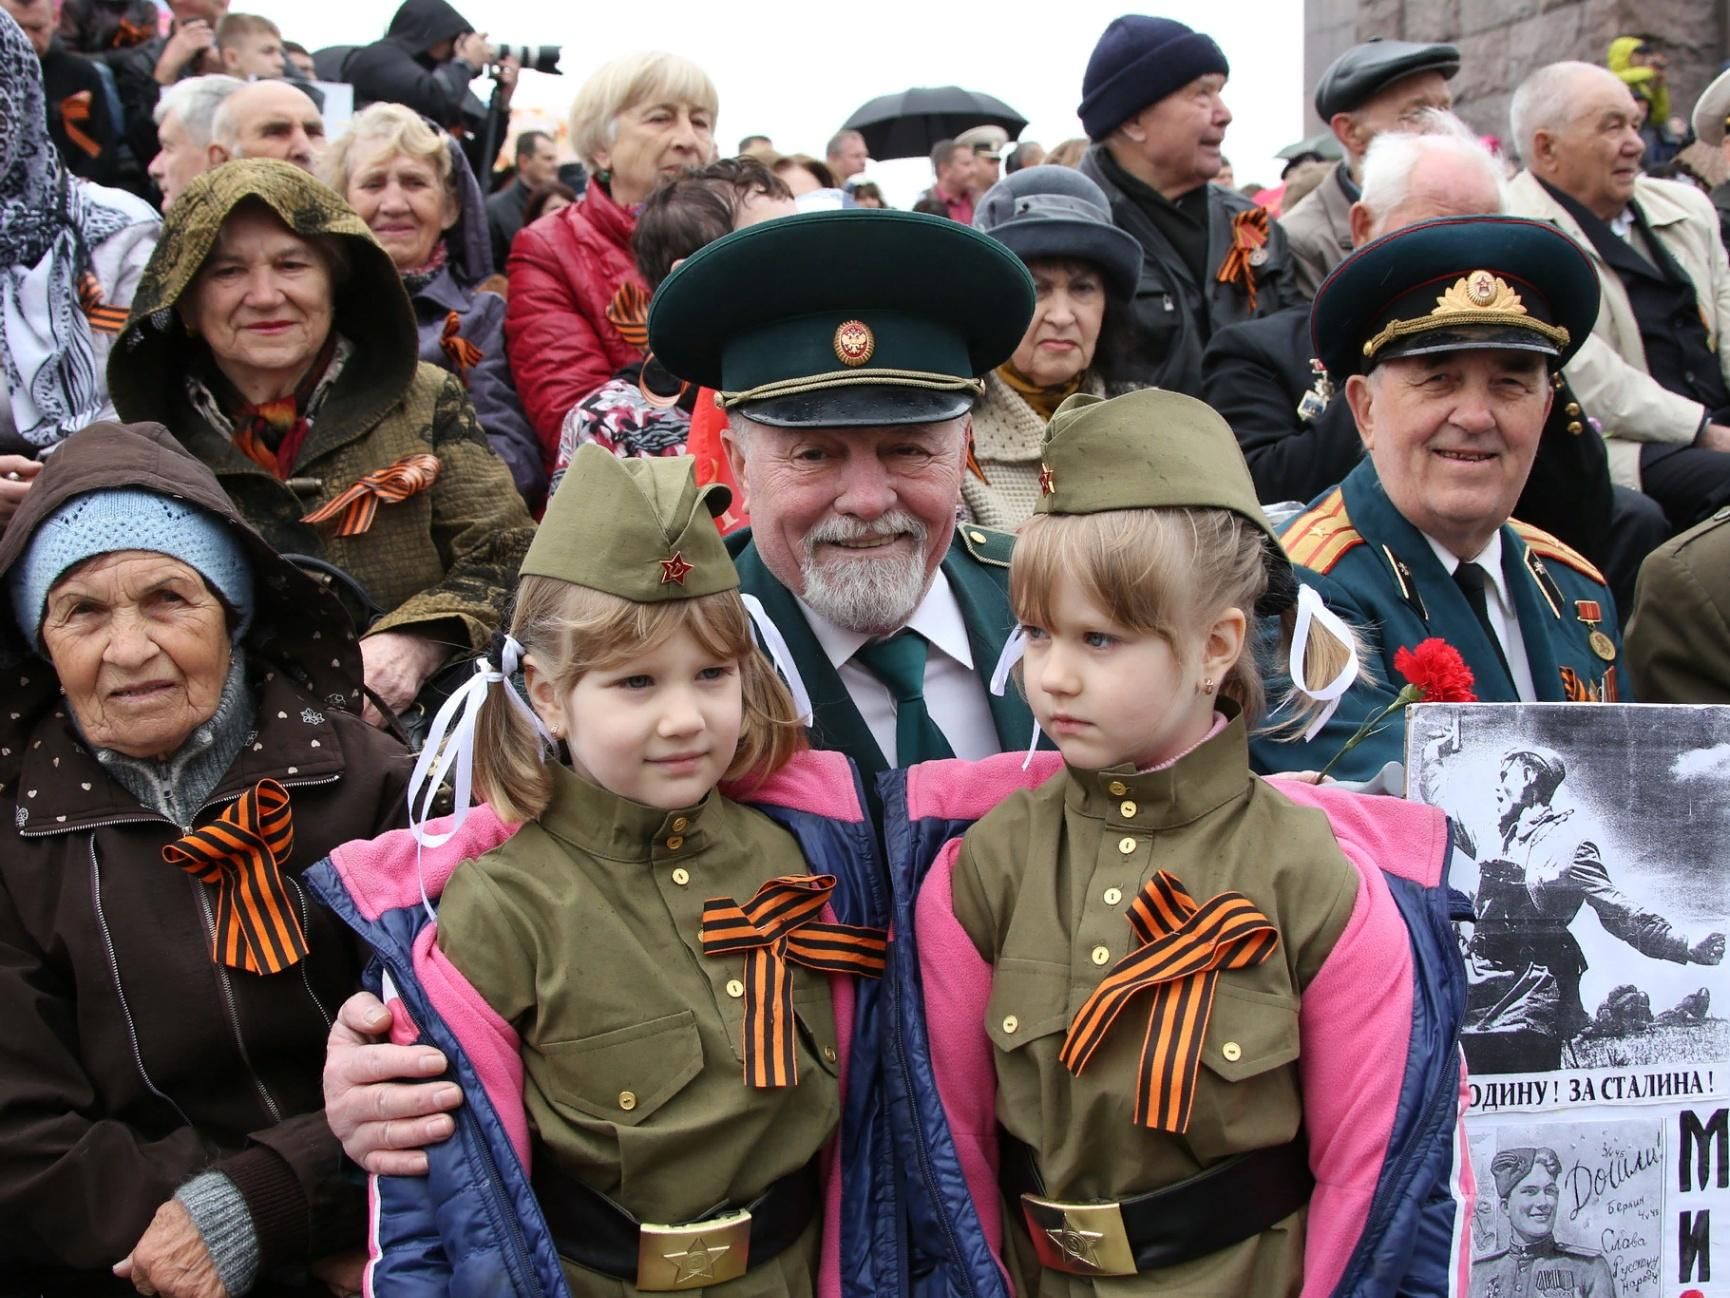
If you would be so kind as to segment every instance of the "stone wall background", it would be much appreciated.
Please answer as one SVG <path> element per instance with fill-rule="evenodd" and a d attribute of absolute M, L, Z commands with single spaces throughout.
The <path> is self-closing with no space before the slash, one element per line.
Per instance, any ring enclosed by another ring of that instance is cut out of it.
<path fill-rule="evenodd" d="M 1687 119 L 1695 101 L 1730 53 L 1730 0 L 1305 0 L 1305 132 L 1322 129 L 1311 102 L 1314 86 L 1333 59 L 1349 46 L 1376 36 L 1417 41 L 1451 41 L 1461 48 L 1462 66 L 1452 85 L 1457 113 L 1478 132 L 1508 139 L 1507 113 L 1512 91 L 1530 70 L 1549 62 L 1571 59 L 1602 64 L 1612 39 L 1622 35 L 1646 35 L 1661 39 L 1668 55 L 1668 79 L 1674 112 Z"/>

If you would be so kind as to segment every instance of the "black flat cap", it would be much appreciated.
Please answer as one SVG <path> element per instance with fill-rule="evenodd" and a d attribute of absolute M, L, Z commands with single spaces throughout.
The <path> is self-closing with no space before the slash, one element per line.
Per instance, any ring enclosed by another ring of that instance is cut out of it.
<path fill-rule="evenodd" d="M 1386 87 L 1403 78 L 1419 72 L 1436 71 L 1451 79 L 1459 69 L 1461 57 L 1457 46 L 1445 43 L 1418 43 L 1377 38 L 1349 48 L 1333 62 L 1319 80 L 1314 99 L 1316 111 L 1325 124 L 1336 114 L 1356 109 Z"/>

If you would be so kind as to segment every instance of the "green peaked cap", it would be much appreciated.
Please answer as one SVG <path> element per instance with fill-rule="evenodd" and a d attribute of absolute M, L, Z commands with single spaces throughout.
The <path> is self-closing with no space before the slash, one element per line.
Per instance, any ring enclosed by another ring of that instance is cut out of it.
<path fill-rule="evenodd" d="M 722 484 L 697 485 L 694 459 L 688 456 L 620 459 L 591 442 L 580 447 L 548 507 L 520 569 L 520 574 L 550 577 L 641 603 L 692 598 L 738 588 L 738 575 L 714 520 L 731 502 L 731 492 Z"/>
<path fill-rule="evenodd" d="M 1079 393 L 1066 399 L 1052 415 L 1042 447 L 1041 494 L 1035 513 L 1080 514 L 1143 508 L 1220 508 L 1238 513 L 1258 527 L 1278 551 L 1280 542 L 1264 515 L 1236 438 L 1223 418 L 1204 402 L 1170 391 L 1147 389 L 1109 399 Z"/>

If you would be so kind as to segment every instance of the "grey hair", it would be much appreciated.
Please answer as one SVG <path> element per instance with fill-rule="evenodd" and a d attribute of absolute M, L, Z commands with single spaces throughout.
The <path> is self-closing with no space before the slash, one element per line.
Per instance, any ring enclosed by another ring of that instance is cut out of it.
<path fill-rule="evenodd" d="M 843 129 L 831 138 L 826 146 L 825 157 L 831 157 L 836 156 L 845 143 L 851 138 L 857 137 L 863 142 L 863 136 L 859 131 L 850 129 Z"/>
<path fill-rule="evenodd" d="M 1419 115 L 1415 130 L 1379 134 L 1371 143 L 1362 167 L 1361 202 L 1378 220 L 1404 203 L 1409 195 L 1412 177 L 1419 163 L 1426 157 L 1451 157 L 1479 169 L 1497 196 L 1497 212 L 1506 208 L 1505 180 L 1502 165 L 1456 115 L 1445 110 L 1431 108 Z"/>
<path fill-rule="evenodd" d="M 1579 61 L 1564 61 L 1543 66 L 1530 74 L 1516 89 L 1511 99 L 1509 122 L 1512 141 L 1521 159 L 1529 165 L 1536 133 L 1540 130 L 1555 132 L 1564 127 L 1572 115 L 1572 91 L 1584 72 L 1614 77 L 1607 69 Z"/>
<path fill-rule="evenodd" d="M 175 115 L 190 138 L 200 147 L 208 145 L 213 137 L 215 121 L 219 109 L 231 95 L 247 83 L 237 78 L 220 73 L 185 79 L 164 90 L 155 107 L 153 115 L 155 123 L 159 128 L 170 114 Z"/>

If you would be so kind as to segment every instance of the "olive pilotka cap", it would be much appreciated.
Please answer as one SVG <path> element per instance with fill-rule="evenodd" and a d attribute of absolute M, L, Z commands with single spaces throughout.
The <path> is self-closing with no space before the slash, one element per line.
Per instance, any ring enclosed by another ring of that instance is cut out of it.
<path fill-rule="evenodd" d="M 1263 614 L 1278 612 L 1296 599 L 1295 578 L 1278 536 L 1263 513 L 1236 437 L 1222 416 L 1202 401 L 1167 390 L 1147 389 L 1108 399 L 1084 393 L 1069 396 L 1052 415 L 1041 450 L 1041 495 L 1034 507 L 1035 514 L 1074 515 L 1147 508 L 1214 508 L 1237 513 L 1262 531 L 1270 584 L 1256 611 Z"/>
<path fill-rule="evenodd" d="M 731 492 L 722 484 L 697 485 L 694 459 L 688 456 L 620 459 L 591 442 L 579 448 L 547 509 L 519 573 L 553 578 L 641 603 L 693 598 L 738 588 L 739 577 L 714 520 L 731 502 Z"/>
<path fill-rule="evenodd" d="M 999 241 L 949 219 L 916 213 L 852 209 L 794 215 L 751 225 L 709 244 L 680 265 L 655 291 L 648 319 L 650 350 L 667 370 L 681 379 L 715 390 L 719 404 L 760 423 L 788 427 L 865 427 L 933 423 L 967 414 L 984 388 L 980 378 L 1013 355 L 1033 314 L 1034 283 L 1019 258 Z"/>

